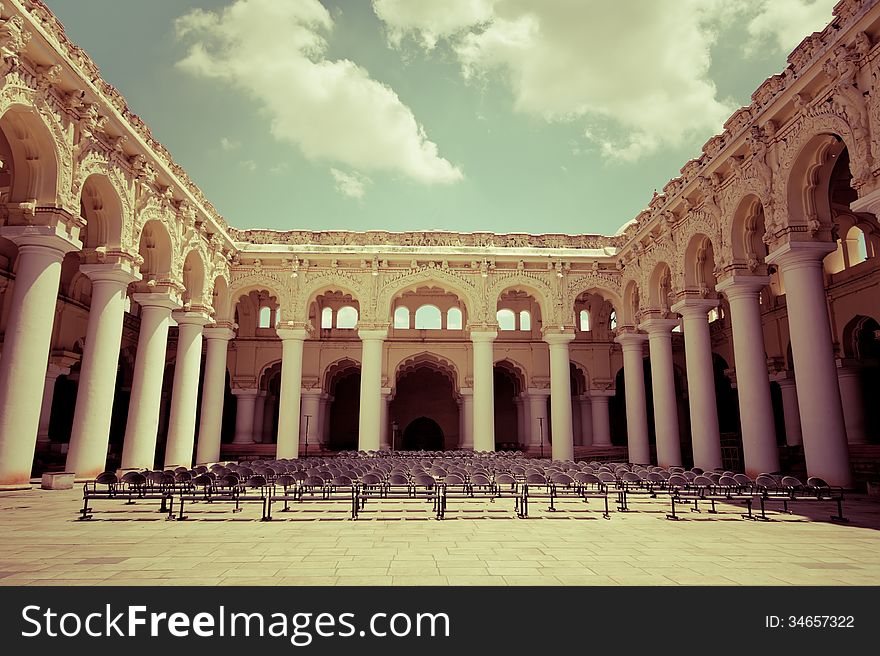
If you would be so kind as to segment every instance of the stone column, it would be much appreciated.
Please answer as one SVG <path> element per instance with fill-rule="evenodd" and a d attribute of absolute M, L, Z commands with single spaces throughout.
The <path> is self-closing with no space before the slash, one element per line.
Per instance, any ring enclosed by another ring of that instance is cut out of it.
<path fill-rule="evenodd" d="M 494 401 L 494 367 L 493 343 L 497 335 L 497 330 L 471 330 L 470 335 L 473 347 L 473 420 L 472 429 L 473 447 L 475 451 L 495 451 Z"/>
<path fill-rule="evenodd" d="M 328 394 L 324 393 L 321 396 L 319 404 L 319 414 L 320 420 L 318 428 L 318 439 L 323 448 L 328 444 L 328 437 L 327 433 L 329 424 L 329 414 L 331 403 L 331 398 Z"/>
<path fill-rule="evenodd" d="M 631 463 L 650 464 L 650 452 L 644 380 L 643 345 L 648 336 L 631 329 L 620 331 L 615 339 L 622 347 L 624 366 L 625 397 L 627 424 L 628 458 Z"/>
<path fill-rule="evenodd" d="M 201 464 L 213 463 L 219 461 L 224 402 L 228 347 L 230 341 L 234 336 L 234 332 L 227 327 L 215 326 L 203 329 L 203 337 L 206 341 L 206 356 L 200 419 L 199 438 L 197 448 L 196 463 Z"/>
<path fill-rule="evenodd" d="M 522 405 L 522 410 L 523 420 L 522 431 L 519 436 L 519 445 L 524 448 L 528 446 L 531 440 L 532 427 L 531 412 L 531 406 L 530 397 L 527 390 L 520 394 L 520 401 Z"/>
<path fill-rule="evenodd" d="M 77 477 L 92 479 L 105 470 L 123 326 L 128 285 L 140 279 L 141 275 L 129 261 L 123 260 L 117 263 L 81 265 L 80 272 L 89 277 L 92 283 L 92 294 L 70 442 L 65 470 L 76 473 Z"/>
<path fill-rule="evenodd" d="M 303 442 L 307 442 L 313 453 L 320 449 L 320 405 L 322 390 L 320 389 L 302 390 L 302 411 L 303 433 L 304 437 Z M 310 417 L 308 424 L 308 429 L 306 432 L 306 416 Z"/>
<path fill-rule="evenodd" d="M 593 440 L 592 445 L 595 447 L 602 447 L 611 446 L 610 418 L 609 413 L 609 398 L 615 395 L 614 390 L 597 390 L 593 389 L 590 393 L 592 408 L 593 434 Z"/>
<path fill-rule="evenodd" d="M 592 403 L 589 394 L 583 394 L 579 400 L 579 404 L 581 423 L 581 440 L 580 444 L 584 446 L 591 446 L 593 443 L 593 436 Z"/>
<path fill-rule="evenodd" d="M 204 327 L 211 319 L 205 312 L 191 311 L 181 311 L 173 313 L 178 325 L 178 334 L 176 358 L 165 460 L 165 467 L 176 466 L 191 467 L 193 462 L 199 378 L 201 366 L 202 337 Z"/>
<path fill-rule="evenodd" d="M 715 389 L 708 311 L 717 306 L 717 300 L 692 298 L 687 298 L 675 304 L 672 310 L 682 315 L 685 346 L 694 465 L 708 471 L 722 467 L 720 436 Z"/>
<path fill-rule="evenodd" d="M 550 356 L 551 390 L 550 398 L 552 430 L 552 459 L 557 460 L 573 460 L 573 450 L 572 411 L 570 360 L 569 353 L 569 344 L 574 338 L 574 333 L 546 333 L 542 339 L 549 344 Z"/>
<path fill-rule="evenodd" d="M 255 402 L 253 437 L 255 443 L 263 443 L 265 440 L 264 426 L 265 422 L 265 415 L 267 400 L 267 392 L 260 389 Z"/>
<path fill-rule="evenodd" d="M 387 327 L 357 330 L 362 343 L 362 359 L 360 397 L 358 451 L 375 451 L 380 449 L 382 391 L 383 344 L 387 334 Z"/>
<path fill-rule="evenodd" d="M 64 367 L 53 363 L 49 363 L 45 376 L 36 445 L 38 449 L 48 449 L 50 441 L 49 429 L 56 382 L 59 377 L 70 373 L 70 367 Z"/>
<path fill-rule="evenodd" d="M 793 372 L 785 371 L 775 374 L 774 379 L 779 385 L 781 391 L 786 438 L 786 444 L 789 446 L 797 446 L 802 444 L 802 438 L 801 423 L 798 403 L 796 383 Z"/>
<path fill-rule="evenodd" d="M 716 289 L 724 294 L 729 300 L 737 382 L 737 389 L 746 473 L 752 477 L 761 473 L 778 471 L 780 466 L 770 390 L 759 297 L 760 291 L 770 282 L 767 276 L 752 276 L 734 275 L 717 284 Z"/>
<path fill-rule="evenodd" d="M 380 450 L 390 450 L 389 408 L 391 400 L 391 392 L 390 388 L 383 388 L 381 396 L 380 417 Z"/>
<path fill-rule="evenodd" d="M 5 226 L 0 229 L 0 235 L 18 245 L 18 263 L 6 327 L 0 369 L 0 489 L 28 487 L 35 450 L 44 386 L 61 272 L 61 263 L 66 253 L 79 248 L 80 244 L 64 235 L 54 233 L 54 228 L 31 226 Z"/>
<path fill-rule="evenodd" d="M 473 404 L 474 398 L 472 389 L 468 388 L 463 388 L 459 390 L 461 397 L 461 414 L 460 416 L 461 430 L 459 449 L 474 449 L 473 432 L 474 421 Z"/>
<path fill-rule="evenodd" d="M 152 469 L 154 464 L 164 372 L 168 332 L 172 310 L 180 307 L 180 299 L 176 292 L 160 293 L 137 293 L 131 297 L 141 308 L 141 320 L 136 359 L 122 455 L 122 469 Z"/>
<path fill-rule="evenodd" d="M 853 485 L 841 402 L 837 378 L 827 306 L 822 261 L 825 255 L 835 249 L 834 244 L 821 242 L 789 242 L 770 254 L 766 259 L 769 263 L 777 264 L 783 277 L 789 320 L 790 337 L 795 367 L 805 457 L 808 475 L 822 478 L 830 484 L 848 487 Z"/>
<path fill-rule="evenodd" d="M 675 387 L 671 335 L 671 330 L 679 325 L 679 320 L 653 318 L 641 323 L 641 329 L 648 333 L 655 423 L 657 459 L 659 465 L 664 467 L 681 466 L 682 462 L 677 402 Z"/>
<path fill-rule="evenodd" d="M 540 449 L 543 442 L 544 454 L 546 455 L 550 453 L 548 436 L 550 428 L 547 413 L 547 399 L 551 391 L 544 389 L 528 389 L 529 401 L 530 426 L 528 444 L 531 450 Z"/>
<path fill-rule="evenodd" d="M 520 440 L 524 430 L 524 405 L 521 397 L 518 396 L 514 398 L 514 404 L 516 409 L 517 419 L 517 439 Z"/>
<path fill-rule="evenodd" d="M 279 400 L 279 416 L 276 458 L 298 458 L 301 430 L 301 400 L 302 366 L 304 342 L 310 334 L 306 328 L 292 327 L 282 327 L 286 324 L 280 324 L 276 331 L 282 341 L 282 359 L 281 386 Z"/>
<path fill-rule="evenodd" d="M 849 444 L 864 444 L 868 442 L 865 421 L 865 415 L 862 397 L 862 385 L 860 377 L 860 369 L 841 360 L 837 360 L 838 367 L 837 373 L 841 399 L 843 409 L 847 440 Z"/>
<path fill-rule="evenodd" d="M 233 442 L 235 444 L 254 444 L 254 439 L 253 432 L 256 401 L 260 391 L 256 389 L 233 389 L 232 392 L 236 397 L 237 406 L 235 432 Z"/>

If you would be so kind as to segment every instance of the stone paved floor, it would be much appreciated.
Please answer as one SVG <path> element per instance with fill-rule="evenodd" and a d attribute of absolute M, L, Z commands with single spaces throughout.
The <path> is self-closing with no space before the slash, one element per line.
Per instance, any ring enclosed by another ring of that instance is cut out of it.
<path fill-rule="evenodd" d="M 739 519 L 739 508 L 726 507 L 720 515 L 686 513 L 682 522 L 665 521 L 666 501 L 635 499 L 628 514 L 613 512 L 611 521 L 577 503 L 565 504 L 563 512 L 546 513 L 546 502 L 532 502 L 533 519 L 517 520 L 510 501 L 469 503 L 467 511 L 452 511 L 445 521 L 432 520 L 430 509 L 408 503 L 364 514 L 357 522 L 347 521 L 343 503 L 335 507 L 306 504 L 270 523 L 259 522 L 258 503 L 233 516 L 225 506 L 193 505 L 190 522 L 165 521 L 153 503 L 131 506 L 102 502 L 91 522 L 75 521 L 82 491 L 32 491 L 0 493 L 0 585 L 142 585 L 146 584 L 419 585 L 604 585 L 608 584 L 673 585 L 679 584 L 842 585 L 880 585 L 880 499 L 861 496 L 846 500 L 845 510 L 851 524 L 839 525 L 824 521 L 834 508 L 801 503 L 796 515 L 773 514 L 773 522 L 759 523 Z"/>

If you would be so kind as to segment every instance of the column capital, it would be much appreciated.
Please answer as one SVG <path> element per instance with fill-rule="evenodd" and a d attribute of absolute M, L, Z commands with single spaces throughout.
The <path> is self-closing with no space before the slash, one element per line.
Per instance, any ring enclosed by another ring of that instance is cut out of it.
<path fill-rule="evenodd" d="M 209 340 L 214 339 L 228 341 L 235 337 L 235 332 L 229 328 L 216 325 L 208 326 L 203 330 L 203 335 L 204 339 Z"/>
<path fill-rule="evenodd" d="M 497 337 L 498 333 L 497 328 L 485 326 L 473 326 L 468 328 L 471 341 L 475 343 L 480 343 L 493 342 Z"/>
<path fill-rule="evenodd" d="M 276 333 L 282 341 L 286 341 L 290 340 L 295 341 L 306 341 L 311 335 L 311 331 L 303 327 L 282 327 L 284 324 L 280 324 L 276 329 Z"/>
<path fill-rule="evenodd" d="M 673 329 L 679 325 L 679 319 L 650 318 L 640 323 L 639 328 L 644 331 L 650 336 L 656 334 L 669 335 Z"/>
<path fill-rule="evenodd" d="M 641 350 L 643 343 L 649 338 L 646 334 L 639 332 L 634 328 L 626 327 L 619 330 L 618 334 L 615 336 L 614 341 L 620 344 L 624 350 L 633 349 L 637 349 Z"/>
<path fill-rule="evenodd" d="M 164 308 L 170 311 L 180 308 L 182 304 L 180 296 L 176 291 L 169 291 L 167 292 L 143 293 L 136 293 L 131 296 L 132 300 L 142 307 L 157 307 Z"/>
<path fill-rule="evenodd" d="M 473 388 L 468 388 L 464 387 L 466 388 L 460 388 L 459 391 L 459 395 L 463 397 L 466 396 L 472 396 L 473 392 Z"/>
<path fill-rule="evenodd" d="M 546 332 L 543 331 L 542 339 L 551 346 L 567 344 L 575 339 L 575 335 L 574 332 L 560 331 L 556 328 L 546 329 Z"/>
<path fill-rule="evenodd" d="M 202 327 L 211 322 L 211 316 L 204 312 L 190 311 L 183 309 L 177 309 L 172 312 L 172 316 L 179 325 L 189 325 Z"/>
<path fill-rule="evenodd" d="M 301 388 L 301 395 L 304 397 L 317 397 L 319 400 L 324 393 L 322 389 L 318 388 Z"/>
<path fill-rule="evenodd" d="M 770 280 L 769 276 L 734 273 L 720 281 L 716 285 L 716 290 L 723 293 L 730 299 L 734 299 L 738 297 L 752 297 L 757 296 L 763 288 L 769 284 Z"/>
<path fill-rule="evenodd" d="M 125 259 L 118 259 L 117 261 L 97 264 L 80 264 L 79 271 L 88 277 L 93 283 L 100 282 L 111 282 L 126 286 L 131 283 L 136 281 L 141 280 L 142 276 L 138 268 L 132 261 Z"/>
<path fill-rule="evenodd" d="M 526 391 L 529 397 L 541 397 L 539 396 L 549 397 L 551 393 L 550 389 L 528 388 Z"/>
<path fill-rule="evenodd" d="M 830 253 L 836 250 L 836 244 L 832 242 L 810 241 L 793 242 L 789 241 L 767 255 L 765 261 L 769 264 L 777 264 L 783 271 L 806 267 L 821 266 L 822 260 Z"/>
<path fill-rule="evenodd" d="M 857 199 L 850 204 L 850 208 L 855 212 L 866 212 L 876 215 L 880 214 L 880 188 L 879 188 Z"/>
<path fill-rule="evenodd" d="M 256 389 L 234 388 L 230 391 L 234 396 L 239 397 L 256 399 L 259 394 L 260 394 L 260 390 Z"/>
<path fill-rule="evenodd" d="M 81 250 L 82 246 L 81 241 L 63 230 L 63 226 L 57 224 L 53 226 L 39 225 L 8 225 L 0 227 L 0 236 L 14 242 L 20 249 L 27 248 L 45 249 L 57 251 L 59 259 L 69 252 Z"/>
<path fill-rule="evenodd" d="M 590 399 L 603 398 L 608 398 L 612 397 L 616 395 L 616 389 L 590 389 L 588 393 Z"/>
<path fill-rule="evenodd" d="M 372 324 L 366 324 L 357 328 L 358 337 L 363 341 L 383 341 L 387 338 L 388 332 L 388 325 Z"/>
<path fill-rule="evenodd" d="M 685 318 L 700 317 L 708 321 L 708 311 L 718 306 L 718 299 L 690 298 L 686 298 L 679 301 L 672 306 L 671 310 L 680 314 Z"/>

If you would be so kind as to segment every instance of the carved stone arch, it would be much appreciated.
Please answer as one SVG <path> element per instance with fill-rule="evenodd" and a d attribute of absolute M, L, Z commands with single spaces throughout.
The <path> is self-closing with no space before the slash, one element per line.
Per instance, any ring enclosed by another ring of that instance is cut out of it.
<path fill-rule="evenodd" d="M 280 278 L 266 271 L 251 273 L 238 277 L 234 276 L 229 286 L 229 301 L 226 316 L 217 316 L 215 320 L 230 322 L 234 321 L 235 311 L 239 298 L 248 294 L 252 291 L 266 290 L 276 298 L 283 314 L 289 295 L 286 286 Z"/>
<path fill-rule="evenodd" d="M 85 209 L 87 215 L 92 211 L 98 213 L 101 235 L 94 235 L 95 225 L 89 225 L 91 219 L 88 215 L 82 217 L 86 222 L 86 229 L 89 244 L 84 239 L 84 246 L 89 247 L 90 243 L 103 246 L 111 250 L 120 250 L 134 253 L 138 248 L 138 243 L 130 243 L 131 228 L 133 220 L 132 205 L 124 174 L 118 167 L 110 164 L 105 160 L 94 159 L 85 166 L 78 168 L 74 181 L 73 194 Z M 119 217 L 108 216 L 108 212 L 117 208 L 105 206 L 108 201 L 118 204 Z M 111 226 L 116 226 L 111 230 L 107 230 Z"/>
<path fill-rule="evenodd" d="M 629 326 L 634 327 L 638 325 L 642 309 L 640 287 L 639 283 L 633 276 L 625 281 L 623 291 L 621 307 L 618 314 L 618 323 L 619 327 Z"/>
<path fill-rule="evenodd" d="M 654 264 L 648 279 L 648 285 L 646 288 L 646 301 L 650 309 L 658 311 L 664 314 L 668 313 L 670 307 L 674 304 L 674 300 L 670 297 L 674 294 L 675 287 L 673 285 L 672 273 L 670 265 L 665 260 L 658 260 Z"/>
<path fill-rule="evenodd" d="M 361 370 L 361 363 L 349 356 L 343 356 L 324 367 L 321 378 L 321 384 L 323 391 L 329 394 L 333 394 L 333 384 L 338 374 L 348 370 Z"/>
<path fill-rule="evenodd" d="M 590 381 L 591 379 L 589 371 L 586 365 L 579 361 L 573 358 L 571 358 L 569 362 L 569 367 L 582 377 L 584 385 L 583 389 L 576 388 L 572 385 L 572 395 L 582 394 L 588 392 L 590 389 Z"/>
<path fill-rule="evenodd" d="M 573 307 L 576 299 L 582 294 L 589 291 L 595 291 L 605 298 L 619 311 L 622 307 L 622 291 L 623 287 L 619 276 L 613 276 L 601 274 L 589 273 L 569 275 L 567 282 L 567 292 L 566 307 Z"/>
<path fill-rule="evenodd" d="M 316 297 L 323 291 L 338 290 L 350 295 L 358 302 L 360 319 L 366 322 L 373 322 L 365 308 L 369 308 L 369 290 L 358 277 L 341 272 L 329 272 L 307 277 L 298 289 L 292 294 L 293 302 L 291 309 L 291 320 L 299 322 L 307 322 L 309 318 L 309 310 Z"/>
<path fill-rule="evenodd" d="M 190 243 L 181 255 L 182 259 L 181 278 L 185 288 L 184 300 L 187 305 L 211 309 L 213 307 L 212 296 L 213 283 L 211 282 L 209 266 L 209 256 L 202 240 L 198 240 L 196 244 Z M 198 264 L 201 268 L 200 272 L 191 271 L 187 268 L 192 265 L 191 257 L 198 258 Z"/>
<path fill-rule="evenodd" d="M 521 386 L 523 391 L 529 388 L 530 384 L 530 379 L 528 375 L 528 369 L 516 360 L 505 354 L 497 359 L 492 366 L 500 366 L 510 370 Z"/>
<path fill-rule="evenodd" d="M 440 373 L 450 381 L 455 392 L 460 388 L 462 380 L 459 369 L 453 361 L 438 354 L 426 351 L 413 355 L 408 355 L 400 359 L 394 366 L 393 384 L 395 388 L 399 379 L 408 372 L 425 365 Z"/>
<path fill-rule="evenodd" d="M 43 145 L 35 144 L 28 147 L 26 157 L 28 162 L 34 162 L 29 175 L 38 187 L 24 192 L 26 197 L 14 199 L 18 202 L 36 201 L 38 205 L 50 205 L 64 208 L 74 215 L 78 215 L 77 198 L 70 193 L 73 173 L 73 158 L 71 146 L 59 118 L 44 100 L 38 98 L 32 89 L 8 84 L 0 90 L 0 119 L 22 115 L 26 117 L 25 122 L 18 129 L 19 133 L 18 138 L 22 141 L 40 139 L 41 135 L 31 133 L 36 126 L 38 130 L 45 130 Z M 40 176 L 51 168 L 55 178 L 52 185 L 41 184 Z M 48 154 L 53 157 L 52 167 L 47 167 L 39 162 L 39 158 Z"/>
<path fill-rule="evenodd" d="M 763 263 L 767 251 L 762 241 L 763 235 L 766 228 L 766 214 L 765 205 L 757 194 L 749 193 L 739 197 L 739 202 L 730 215 L 730 221 L 724 226 L 728 233 L 728 241 L 730 245 L 729 253 L 730 257 L 720 264 L 725 267 L 733 265 L 739 268 L 744 267 L 754 274 Z"/>
<path fill-rule="evenodd" d="M 536 275 L 519 274 L 502 274 L 490 277 L 491 285 L 487 293 L 487 310 L 493 312 L 493 317 L 502 294 L 511 289 L 524 290 L 534 297 L 540 308 L 542 321 L 546 325 L 555 325 L 559 323 L 557 295 L 547 282 Z"/>
<path fill-rule="evenodd" d="M 376 315 L 384 321 L 386 317 L 390 320 L 392 299 L 411 288 L 415 288 L 422 284 L 434 284 L 456 295 L 464 303 L 469 320 L 473 323 L 494 323 L 494 310 L 489 317 L 487 310 L 485 300 L 479 300 L 473 283 L 462 275 L 453 273 L 443 269 L 433 268 L 423 268 L 395 276 L 382 282 L 376 297 L 375 306 Z"/>
<path fill-rule="evenodd" d="M 687 258 L 689 249 L 695 236 L 704 235 L 711 243 L 716 266 L 718 262 L 718 254 L 726 248 L 725 243 L 717 224 L 706 215 L 702 213 L 696 212 L 688 215 L 688 219 L 677 234 L 677 248 L 672 252 L 673 261 L 669 262 L 673 278 L 673 288 L 680 292 L 688 286 L 687 277 L 685 273 L 688 263 Z"/>

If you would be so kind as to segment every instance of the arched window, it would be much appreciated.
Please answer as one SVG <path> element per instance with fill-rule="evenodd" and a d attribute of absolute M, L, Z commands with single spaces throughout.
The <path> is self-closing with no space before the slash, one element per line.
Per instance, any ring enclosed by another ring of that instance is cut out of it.
<path fill-rule="evenodd" d="M 393 325 L 395 329 L 409 329 L 410 325 L 410 312 L 408 308 L 404 306 L 400 306 L 395 309 L 394 316 L 394 321 Z"/>
<path fill-rule="evenodd" d="M 850 267 L 868 260 L 868 253 L 867 244 L 864 232 L 855 225 L 846 233 L 846 245 L 849 263 Z"/>
<path fill-rule="evenodd" d="M 331 307 L 326 307 L 322 309 L 321 318 L 321 329 L 331 329 L 333 326 L 333 311 Z"/>
<path fill-rule="evenodd" d="M 507 309 L 502 309 L 497 311 L 496 318 L 499 326 L 499 330 L 504 331 L 512 331 L 516 330 L 516 321 L 514 311 Z"/>
<path fill-rule="evenodd" d="M 271 328 L 271 315 L 272 311 L 268 306 L 264 306 L 259 309 L 258 328 Z"/>
<path fill-rule="evenodd" d="M 353 306 L 344 306 L 337 311 L 336 316 L 336 329 L 353 329 L 356 327 L 358 319 L 358 312 Z"/>
<path fill-rule="evenodd" d="M 461 330 L 463 327 L 463 316 L 461 310 L 458 308 L 450 308 L 447 312 L 447 324 L 446 326 L 448 330 Z"/>
<path fill-rule="evenodd" d="M 582 309 L 579 314 L 579 328 L 581 332 L 588 332 L 591 330 L 590 319 L 590 315 L 588 310 Z"/>
<path fill-rule="evenodd" d="M 526 310 L 522 310 L 519 314 L 520 326 L 520 331 L 531 331 L 531 317 L 530 312 Z"/>
<path fill-rule="evenodd" d="M 431 305 L 422 305 L 415 313 L 415 329 L 438 330 L 442 328 L 442 313 L 438 307 Z"/>
<path fill-rule="evenodd" d="M 616 311 L 612 308 L 610 315 L 610 329 L 613 330 L 617 328 L 617 322 Z"/>

